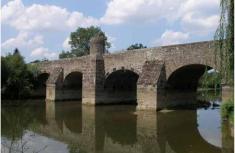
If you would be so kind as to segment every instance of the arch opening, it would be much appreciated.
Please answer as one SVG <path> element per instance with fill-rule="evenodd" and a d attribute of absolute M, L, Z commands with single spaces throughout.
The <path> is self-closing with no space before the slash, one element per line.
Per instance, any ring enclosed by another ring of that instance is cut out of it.
<path fill-rule="evenodd" d="M 117 103 L 132 104 L 136 104 L 137 98 L 137 81 L 139 77 L 139 75 L 132 71 L 128 70 L 118 70 L 116 71 L 111 73 L 105 80 L 104 86 L 105 94 L 105 99 L 106 99 L 108 103 Z"/>
<path fill-rule="evenodd" d="M 33 97 L 44 98 L 46 97 L 46 83 L 48 79 L 50 74 L 48 73 L 42 73 L 38 75 L 35 80 L 34 87 Z"/>
<path fill-rule="evenodd" d="M 171 90 L 184 91 L 196 91 L 198 86 L 198 83 L 202 75 L 207 71 L 212 69 L 212 67 L 206 65 L 198 64 L 190 64 L 192 65 L 188 65 L 181 67 L 172 73 L 169 77 L 167 81 L 167 89 Z"/>
<path fill-rule="evenodd" d="M 177 69 L 168 77 L 166 87 L 167 91 L 165 97 L 165 103 L 166 107 L 177 107 L 182 106 L 188 108 L 202 107 L 206 107 L 208 105 L 204 103 L 205 99 L 205 96 L 201 98 L 201 94 L 197 91 L 209 91 L 207 87 L 203 87 L 202 90 L 201 90 L 200 83 L 200 79 L 209 71 L 213 69 L 211 66 L 200 64 L 189 64 L 191 65 L 186 65 L 181 67 Z"/>
<path fill-rule="evenodd" d="M 72 72 L 68 74 L 65 78 L 63 83 L 62 92 L 63 98 L 61 99 L 66 100 L 81 100 L 82 96 L 82 84 L 83 74 L 80 72 Z"/>

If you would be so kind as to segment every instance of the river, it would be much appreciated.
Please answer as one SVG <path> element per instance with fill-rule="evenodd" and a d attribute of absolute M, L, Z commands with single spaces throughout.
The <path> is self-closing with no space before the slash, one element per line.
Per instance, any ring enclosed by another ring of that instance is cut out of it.
<path fill-rule="evenodd" d="M 89 106 L 83 106 L 80 101 L 50 102 L 46 102 L 43 100 L 37 100 L 17 101 L 21 104 L 6 104 L 5 100 L 2 102 L 1 121 L 2 126 L 1 135 L 1 143 L 2 153 L 14 152 L 37 153 L 102 153 L 233 153 L 233 137 L 231 134 L 231 129 L 229 123 L 221 120 L 220 111 L 220 106 L 221 100 L 210 95 L 208 101 L 215 104 L 205 108 L 194 108 L 188 109 L 166 110 L 157 112 L 151 111 L 136 111 L 136 106 L 128 105 L 122 105 L 100 106 L 95 107 Z"/>

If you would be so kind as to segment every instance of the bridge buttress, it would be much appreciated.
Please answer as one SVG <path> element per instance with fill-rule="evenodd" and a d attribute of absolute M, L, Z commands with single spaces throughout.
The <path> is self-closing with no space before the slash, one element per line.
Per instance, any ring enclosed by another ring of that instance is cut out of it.
<path fill-rule="evenodd" d="M 164 91 L 164 87 L 166 83 L 165 66 L 164 62 L 160 60 L 154 60 L 152 61 L 146 61 L 142 68 L 142 72 L 138 81 L 137 86 L 137 105 L 138 103 L 137 109 L 140 110 L 147 110 L 145 109 L 152 110 L 156 110 L 160 109 L 164 107 L 163 97 Z"/>
<path fill-rule="evenodd" d="M 90 44 L 91 44 L 90 51 L 90 59 L 89 64 L 86 70 L 85 71 L 83 79 L 83 83 L 82 92 L 83 90 L 82 99 L 82 103 L 85 104 L 91 105 L 95 105 L 101 101 L 102 94 L 104 81 L 105 77 L 105 72 L 103 55 L 105 48 L 105 38 L 101 35 L 97 35 L 97 36 L 91 39 Z"/>
<path fill-rule="evenodd" d="M 62 68 L 58 67 L 60 68 L 55 68 L 52 72 L 48 79 L 46 83 L 46 101 L 50 101 L 61 100 L 61 97 L 59 93 L 58 94 L 58 90 L 62 87 L 63 81 L 63 68 Z"/>

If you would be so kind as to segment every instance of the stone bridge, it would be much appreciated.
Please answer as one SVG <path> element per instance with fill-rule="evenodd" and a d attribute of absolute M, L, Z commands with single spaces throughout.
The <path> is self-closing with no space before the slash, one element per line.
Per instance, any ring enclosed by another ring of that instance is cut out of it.
<path fill-rule="evenodd" d="M 38 64 L 41 73 L 38 77 L 41 83 L 45 85 L 45 89 L 37 92 L 40 95 L 46 94 L 46 100 L 51 101 L 81 99 L 83 104 L 95 105 L 102 104 L 128 103 L 132 102 L 137 105 L 137 109 L 161 109 L 165 107 L 169 107 L 179 105 L 183 105 L 190 101 L 178 101 L 170 98 L 170 95 L 177 95 L 179 97 L 183 94 L 188 93 L 190 95 L 196 91 L 199 79 L 205 71 L 213 68 L 217 69 L 215 62 L 214 50 L 213 45 L 213 41 L 198 42 L 194 43 L 166 46 L 133 50 L 110 54 L 104 54 L 105 50 L 104 43 L 104 38 L 98 36 L 91 39 L 90 44 L 90 54 L 86 56 L 80 57 L 56 60 L 54 61 L 42 62 Z"/>

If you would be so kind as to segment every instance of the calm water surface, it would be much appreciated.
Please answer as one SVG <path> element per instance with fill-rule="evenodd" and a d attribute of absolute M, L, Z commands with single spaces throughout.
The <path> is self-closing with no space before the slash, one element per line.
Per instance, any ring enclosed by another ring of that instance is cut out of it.
<path fill-rule="evenodd" d="M 136 107 L 127 105 L 119 106 L 105 106 L 93 107 L 81 106 L 81 102 L 68 102 L 46 103 L 42 100 L 33 100 L 28 103 L 12 106 L 6 106 L 2 105 L 1 119 L 2 127 L 2 135 L 1 139 L 2 152 L 23 152 L 30 153 L 34 152 L 51 153 L 133 153 L 233 153 L 233 138 L 231 135 L 231 129 L 227 122 L 221 121 L 219 107 L 210 107 L 206 109 L 176 110 L 159 112 L 141 111 L 136 111 Z M 216 104 L 221 102 L 217 99 L 212 99 Z"/>

